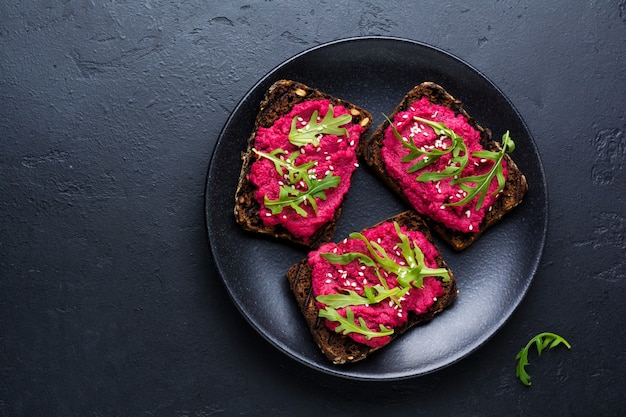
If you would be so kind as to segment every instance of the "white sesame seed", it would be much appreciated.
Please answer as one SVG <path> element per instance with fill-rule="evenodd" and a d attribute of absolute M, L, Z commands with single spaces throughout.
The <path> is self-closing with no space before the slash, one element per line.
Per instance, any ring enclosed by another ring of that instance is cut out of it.
<path fill-rule="evenodd" d="M 327 284 L 329 284 L 333 281 L 331 279 L 327 279 L 325 282 Z"/>
<path fill-rule="evenodd" d="M 467 218 L 470 218 L 471 214 L 470 210 L 466 210 L 465 214 Z"/>
<path fill-rule="evenodd" d="M 269 212 L 268 212 L 264 215 L 267 217 L 271 217 L 273 215 Z"/>
<path fill-rule="evenodd" d="M 470 224 L 469 226 L 469 230 L 472 231 L 473 229 L 473 225 Z"/>
<path fill-rule="evenodd" d="M 358 163 L 354 163 L 354 165 L 357 169 L 359 166 L 359 164 Z"/>
<path fill-rule="evenodd" d="M 355 143 L 354 140 L 351 140 L 349 143 L 350 146 L 354 146 Z"/>

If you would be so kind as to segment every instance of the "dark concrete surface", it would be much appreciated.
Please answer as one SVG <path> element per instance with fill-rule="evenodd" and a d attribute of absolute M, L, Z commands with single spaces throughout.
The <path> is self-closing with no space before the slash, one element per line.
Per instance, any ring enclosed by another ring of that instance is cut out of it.
<path fill-rule="evenodd" d="M 291 1 L 37 1 L 0 3 L 0 416 L 365 416 L 512 416 L 617 416 L 626 413 L 626 346 L 624 310 L 626 279 L 626 210 L 624 205 L 626 144 L 626 1 L 535 2 L 527 1 L 425 2 Z M 381 382 L 350 381 L 311 370 L 275 349 L 253 330 L 233 305 L 213 266 L 205 230 L 203 194 L 208 163 L 218 136 L 232 110 L 251 87 L 271 69 L 297 53 L 329 41 L 361 35 L 397 36 L 427 43 L 462 58 L 496 84 L 519 111 L 531 131 L 543 160 L 549 192 L 549 231 L 540 268 L 523 302 L 504 327 L 476 352 L 439 372 L 405 380 Z M 525 387 L 514 377 L 515 354 L 532 336 L 543 331 L 557 332 L 569 340 L 573 349 L 555 349 L 531 358 L 532 387 Z"/>

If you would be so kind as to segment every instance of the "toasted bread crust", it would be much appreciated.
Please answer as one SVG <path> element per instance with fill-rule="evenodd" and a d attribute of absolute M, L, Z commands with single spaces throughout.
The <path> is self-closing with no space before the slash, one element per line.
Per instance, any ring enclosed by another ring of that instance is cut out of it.
<path fill-rule="evenodd" d="M 427 218 L 428 223 L 439 236 L 457 250 L 463 250 L 473 243 L 486 229 L 494 224 L 510 211 L 522 202 L 524 196 L 528 189 L 526 178 L 509 155 L 505 154 L 508 170 L 507 180 L 503 191 L 491 210 L 486 215 L 478 230 L 467 233 L 450 229 L 443 224 Z M 406 94 L 390 115 L 388 119 L 393 120 L 396 114 L 407 109 L 412 103 L 425 97 L 432 103 L 444 106 L 449 108 L 458 114 L 462 114 L 467 118 L 470 125 L 480 132 L 481 144 L 485 149 L 495 151 L 501 149 L 500 145 L 492 139 L 491 131 L 478 124 L 463 108 L 462 102 L 451 95 L 443 87 L 431 82 L 426 82 L 416 86 Z M 381 152 L 384 132 L 390 124 L 384 120 L 369 137 L 362 139 L 357 150 L 357 155 L 398 195 L 408 203 L 408 198 L 398 183 L 387 174 Z"/>
<path fill-rule="evenodd" d="M 356 362 L 365 358 L 379 348 L 374 348 L 359 343 L 348 337 L 332 331 L 326 327 L 324 320 L 318 317 L 318 312 L 312 292 L 312 286 L 311 269 L 306 258 L 291 267 L 286 275 L 290 288 L 303 315 L 315 342 L 327 358 L 335 364 L 342 364 Z M 437 314 L 453 303 L 457 296 L 456 282 L 452 273 L 440 254 L 437 258 L 437 266 L 448 269 L 451 279 L 447 282 L 442 282 L 445 293 L 437 299 L 431 310 L 427 313 L 419 315 L 411 313 L 405 326 L 396 330 L 392 336 L 392 340 L 398 337 L 414 326 L 430 321 Z M 431 243 L 432 239 L 428 226 L 419 215 L 412 211 L 406 211 L 384 221 L 397 221 L 400 226 L 405 226 L 409 229 L 422 232 Z"/>
<path fill-rule="evenodd" d="M 259 215 L 260 204 L 254 199 L 255 187 L 249 180 L 249 173 L 254 159 L 252 150 L 256 133 L 259 127 L 269 128 L 281 117 L 289 112 L 296 104 L 306 101 L 328 99 L 335 106 L 340 105 L 350 110 L 354 124 L 360 124 L 367 131 L 371 125 L 372 117 L 369 112 L 353 104 L 327 94 L 298 82 L 289 80 L 279 80 L 269 88 L 260 104 L 260 108 L 255 120 L 253 131 L 248 139 L 246 151 L 242 155 L 242 167 L 235 195 L 234 215 L 237 223 L 246 230 L 288 240 L 310 248 L 315 248 L 331 240 L 335 232 L 338 220 L 342 212 L 343 204 L 336 210 L 333 218 L 319 229 L 306 241 L 301 238 L 297 238 L 282 226 L 269 227 L 264 225 Z"/>

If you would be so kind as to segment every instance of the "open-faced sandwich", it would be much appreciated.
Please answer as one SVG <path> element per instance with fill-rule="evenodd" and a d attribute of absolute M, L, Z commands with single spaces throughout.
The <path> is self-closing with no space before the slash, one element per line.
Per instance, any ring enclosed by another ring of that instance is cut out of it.
<path fill-rule="evenodd" d="M 328 359 L 337 365 L 362 360 L 374 351 L 383 347 L 415 325 L 429 321 L 437 314 L 453 303 L 457 295 L 455 279 L 434 243 L 428 227 L 419 215 L 412 211 L 407 211 L 382 222 L 359 233 L 354 233 L 339 243 L 330 242 L 309 253 L 308 257 L 293 265 L 287 272 L 288 282 L 315 342 Z"/>
<path fill-rule="evenodd" d="M 514 150 L 514 142 L 506 131 L 500 143 L 492 139 L 490 130 L 482 127 L 463 109 L 462 103 L 437 84 L 426 82 L 413 88 L 369 138 L 362 140 L 358 150 L 359 157 L 369 165 L 380 178 L 415 210 L 426 218 L 435 232 L 457 250 L 463 250 L 476 240 L 481 233 L 520 203 L 528 188 L 525 177 L 507 153 Z"/>
<path fill-rule="evenodd" d="M 246 150 L 242 157 L 243 162 L 235 199 L 234 213 L 236 220 L 244 229 L 288 240 L 313 248 L 332 240 L 343 205 L 344 198 L 350 187 L 352 174 L 358 166 L 356 151 L 361 135 L 370 128 L 372 118 L 370 113 L 355 105 L 295 81 L 281 80 L 271 85 L 262 100 Z"/>

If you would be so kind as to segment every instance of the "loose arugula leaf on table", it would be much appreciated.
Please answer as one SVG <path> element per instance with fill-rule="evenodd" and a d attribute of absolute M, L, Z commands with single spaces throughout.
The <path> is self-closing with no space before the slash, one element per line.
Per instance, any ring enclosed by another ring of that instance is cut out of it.
<path fill-rule="evenodd" d="M 348 134 L 347 128 L 339 127 L 352 121 L 352 116 L 348 114 L 343 114 L 335 119 L 333 105 L 329 105 L 328 111 L 322 120 L 318 123 L 318 110 L 314 111 L 309 122 L 303 128 L 297 128 L 298 117 L 293 118 L 289 135 L 289 139 L 292 144 L 300 147 L 311 143 L 315 146 L 319 146 L 319 141 L 322 135 L 326 134 L 339 136 Z"/>
<path fill-rule="evenodd" d="M 273 162 L 278 173 L 283 176 L 287 175 L 289 183 L 280 186 L 278 199 L 273 200 L 265 196 L 264 201 L 265 206 L 271 210 L 272 214 L 280 214 L 285 207 L 292 207 L 300 216 L 307 217 L 307 213 L 300 205 L 306 203 L 310 204 L 317 215 L 317 205 L 316 198 L 326 200 L 326 195 L 324 191 L 330 188 L 336 188 L 340 182 L 340 177 L 329 172 L 324 179 L 312 178 L 307 171 L 314 167 L 314 160 L 304 164 L 296 166 L 294 162 L 301 152 L 295 151 L 287 159 L 281 159 L 279 155 L 287 153 L 282 149 L 277 149 L 269 153 L 266 153 L 252 149 L 256 154 Z M 306 184 L 306 190 L 299 190 L 295 188 L 295 185 L 302 181 Z"/>
<path fill-rule="evenodd" d="M 518 353 L 515 358 L 517 360 L 516 371 L 516 375 L 524 385 L 529 386 L 531 385 L 530 376 L 525 368 L 529 364 L 528 357 L 529 349 L 535 344 L 539 356 L 545 348 L 551 349 L 563 343 L 569 350 L 572 346 L 562 337 L 556 334 L 549 332 L 545 332 L 537 335 L 530 340 L 525 347 L 522 348 Z"/>

